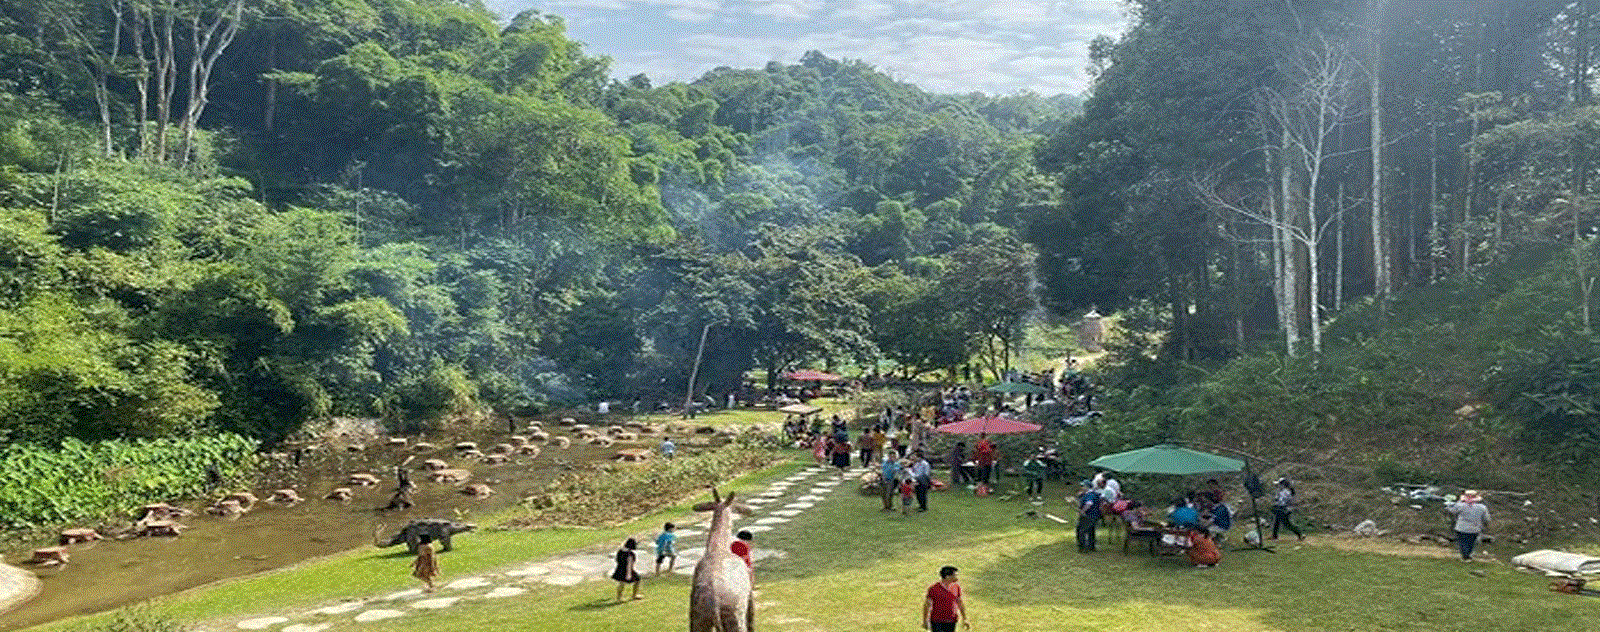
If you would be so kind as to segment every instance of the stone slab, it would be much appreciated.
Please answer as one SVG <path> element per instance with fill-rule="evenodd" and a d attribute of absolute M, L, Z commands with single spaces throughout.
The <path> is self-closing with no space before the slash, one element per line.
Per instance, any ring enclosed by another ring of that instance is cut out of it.
<path fill-rule="evenodd" d="M 755 521 L 755 525 L 770 525 L 786 523 L 790 521 L 788 518 L 782 517 L 768 517 L 766 518 L 762 518 Z"/>
<path fill-rule="evenodd" d="M 483 577 L 468 577 L 452 581 L 445 585 L 445 589 L 460 590 L 478 588 L 490 585 L 492 583 Z"/>
<path fill-rule="evenodd" d="M 317 624 L 298 624 L 287 626 L 281 632 L 322 632 L 332 627 L 332 623 L 321 623 Z"/>
<path fill-rule="evenodd" d="M 769 512 L 775 516 L 792 517 L 802 514 L 802 511 L 797 509 L 781 509 Z"/>
<path fill-rule="evenodd" d="M 783 506 L 786 509 L 809 509 L 815 506 L 813 502 L 795 502 Z"/>
<path fill-rule="evenodd" d="M 355 617 L 356 622 L 364 623 L 399 617 L 405 615 L 402 611 L 386 609 L 375 609 L 362 612 Z"/>
<path fill-rule="evenodd" d="M 824 498 L 820 496 L 812 495 L 805 495 L 797 498 L 796 500 L 800 502 L 809 502 L 813 503 L 818 502 L 824 500 Z"/>
<path fill-rule="evenodd" d="M 527 592 L 525 588 L 510 586 L 504 586 L 495 588 L 484 595 L 487 598 L 501 598 L 517 596 Z"/>
<path fill-rule="evenodd" d="M 411 606 L 412 608 L 434 610 L 447 608 L 456 604 L 461 599 L 458 597 L 441 597 L 416 601 Z"/>
<path fill-rule="evenodd" d="M 287 617 L 277 616 L 269 616 L 249 619 L 238 622 L 235 627 L 244 630 L 264 630 L 273 626 L 290 621 Z"/>
<path fill-rule="evenodd" d="M 392 593 L 382 598 L 382 600 L 389 601 L 407 599 L 418 597 L 424 594 L 423 589 L 417 588 Z"/>
<path fill-rule="evenodd" d="M 541 579 L 545 583 L 560 586 L 575 586 L 585 581 L 585 577 L 574 575 L 552 575 Z"/>
<path fill-rule="evenodd" d="M 364 602 L 348 602 L 318 609 L 312 611 L 313 614 L 334 615 L 346 614 L 360 609 L 364 606 Z"/>

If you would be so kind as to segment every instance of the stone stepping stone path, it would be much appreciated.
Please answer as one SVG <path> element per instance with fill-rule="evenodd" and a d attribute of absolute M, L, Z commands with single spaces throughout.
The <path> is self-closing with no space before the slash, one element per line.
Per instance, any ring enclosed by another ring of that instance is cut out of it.
<path fill-rule="evenodd" d="M 428 594 L 420 588 L 404 590 L 362 600 L 353 600 L 305 611 L 304 617 L 340 617 L 355 614 L 342 621 L 363 624 L 406 616 L 408 611 L 448 610 L 463 602 L 478 599 L 501 599 L 538 594 L 537 585 L 567 587 L 606 580 L 614 563 L 611 555 L 596 551 L 571 554 L 488 575 L 457 578 L 442 585 L 439 591 L 457 593 L 448 595 Z M 788 523 L 836 491 L 843 481 L 835 477 L 837 470 L 820 467 L 810 467 L 798 473 L 772 483 L 763 491 L 750 493 L 744 501 L 755 515 L 738 518 L 741 522 L 749 520 L 742 529 L 757 533 L 773 531 L 776 526 Z M 292 616 L 263 616 L 235 622 L 238 630 L 260 631 L 278 628 L 275 632 L 324 632 L 339 624 L 339 620 L 292 623 Z M 676 531 L 680 544 L 674 574 L 692 576 L 695 564 L 705 555 L 704 546 L 681 546 L 705 535 L 704 529 L 683 528 Z M 752 559 L 757 562 L 786 555 L 781 550 L 757 548 L 752 551 Z M 803 494 L 791 498 L 803 485 L 807 486 Z M 710 519 L 702 519 L 692 524 L 708 524 Z M 392 602 L 387 607 L 374 607 L 383 602 Z M 654 548 L 648 541 L 645 548 Z"/>
<path fill-rule="evenodd" d="M 491 582 L 486 579 L 479 577 L 469 577 L 452 581 L 445 585 L 445 589 L 460 590 L 483 587 L 491 585 Z"/>
<path fill-rule="evenodd" d="M 364 623 L 382 620 L 399 617 L 404 615 L 403 611 L 384 609 L 374 609 L 365 611 L 357 615 L 354 620 L 359 623 Z"/>
<path fill-rule="evenodd" d="M 365 605 L 363 602 L 355 601 L 322 608 L 312 611 L 313 614 L 332 615 L 338 615 L 350 613 L 360 609 Z"/>
<path fill-rule="evenodd" d="M 269 616 L 244 620 L 237 623 L 236 627 L 243 630 L 264 630 L 268 628 L 282 623 L 286 623 L 290 620 L 288 617 L 276 616 Z"/>

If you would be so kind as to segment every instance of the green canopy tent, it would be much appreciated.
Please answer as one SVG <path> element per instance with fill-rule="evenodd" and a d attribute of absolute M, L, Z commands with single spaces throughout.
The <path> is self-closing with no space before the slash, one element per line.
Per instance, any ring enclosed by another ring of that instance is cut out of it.
<path fill-rule="evenodd" d="M 1088 464 L 1094 467 L 1125 473 L 1143 473 L 1177 475 L 1193 475 L 1220 472 L 1237 472 L 1243 469 L 1245 464 L 1240 460 L 1190 449 L 1171 444 L 1161 444 L 1153 446 L 1099 457 Z"/>
<path fill-rule="evenodd" d="M 1185 476 L 1212 473 L 1245 471 L 1247 480 L 1254 480 L 1245 461 L 1191 449 L 1172 444 L 1161 444 L 1153 446 L 1102 456 L 1090 462 L 1091 466 L 1123 473 L 1144 473 Z M 1257 490 L 1250 490 L 1251 509 L 1257 534 L 1261 531 L 1259 512 L 1256 504 Z M 1273 551 L 1270 547 L 1257 545 L 1245 548 Z"/>

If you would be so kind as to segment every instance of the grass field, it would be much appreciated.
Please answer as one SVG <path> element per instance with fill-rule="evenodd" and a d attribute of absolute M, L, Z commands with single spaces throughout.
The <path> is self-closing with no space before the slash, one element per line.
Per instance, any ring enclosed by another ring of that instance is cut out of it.
<path fill-rule="evenodd" d="M 1251 632 L 1566 630 L 1593 629 L 1600 616 L 1600 600 L 1551 593 L 1542 579 L 1499 564 L 1347 551 L 1313 541 L 1281 544 L 1277 553 L 1228 551 L 1218 568 L 1195 569 L 1179 558 L 1121 554 L 1119 544 L 1102 540 L 1099 553 L 1077 554 L 1070 526 L 1020 515 L 1028 505 L 952 492 L 935 493 L 927 514 L 879 513 L 877 500 L 843 488 L 792 522 L 758 537 L 757 547 L 781 550 L 786 556 L 758 564 L 757 628 L 767 630 L 837 632 L 917 629 L 922 592 L 945 563 L 960 567 L 974 629 L 1017 631 L 1206 631 Z M 467 600 L 447 610 L 409 613 L 403 618 L 364 624 L 339 623 L 333 629 L 411 632 L 679 630 L 686 628 L 688 577 L 646 578 L 641 601 L 613 604 L 613 582 L 591 582 L 567 589 L 539 585 L 523 596 L 497 600 Z M 406 558 L 365 551 L 289 571 L 179 595 L 159 606 L 186 620 L 203 619 L 203 613 L 268 614 L 337 597 L 367 595 L 408 585 Z M 611 548 L 624 533 L 652 531 L 661 514 L 619 530 L 486 534 L 442 559 L 446 579 L 591 544 Z M 791 466 L 743 480 L 735 487 L 749 491 L 796 468 Z M 1044 510 L 1064 515 L 1058 500 Z"/>

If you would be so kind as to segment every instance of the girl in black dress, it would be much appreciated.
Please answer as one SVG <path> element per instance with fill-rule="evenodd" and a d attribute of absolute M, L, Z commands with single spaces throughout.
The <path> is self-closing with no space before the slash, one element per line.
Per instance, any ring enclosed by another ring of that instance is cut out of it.
<path fill-rule="evenodd" d="M 640 582 L 640 577 L 635 568 L 637 541 L 633 538 L 628 538 L 623 545 L 616 553 L 616 567 L 611 577 L 618 582 L 616 596 L 616 601 L 621 602 L 624 587 L 629 584 L 633 585 L 632 599 L 636 600 L 642 598 L 639 592 Z"/>

